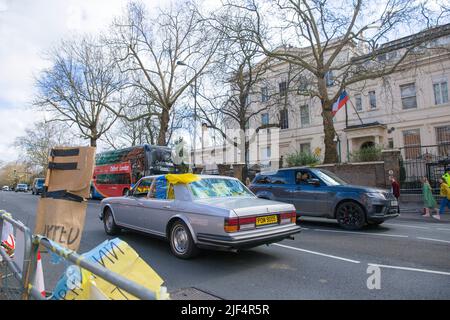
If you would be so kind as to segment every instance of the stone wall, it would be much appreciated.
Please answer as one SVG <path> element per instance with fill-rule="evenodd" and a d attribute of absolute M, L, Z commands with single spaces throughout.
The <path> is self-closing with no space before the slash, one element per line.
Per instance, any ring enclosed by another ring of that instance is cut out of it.
<path fill-rule="evenodd" d="M 336 164 L 318 165 L 315 167 L 325 169 L 335 173 L 337 175 L 342 178 L 349 183 L 354 184 L 372 187 L 387 188 L 384 171 L 384 161 L 378 161 L 376 162 L 350 163 L 342 164 Z"/>
<path fill-rule="evenodd" d="M 382 155 L 383 161 L 366 162 L 352 163 L 336 164 L 318 165 L 316 166 L 333 172 L 347 181 L 352 184 L 362 185 L 366 186 L 390 189 L 389 175 L 391 172 L 398 181 L 400 172 L 399 164 L 400 150 L 383 150 Z"/>

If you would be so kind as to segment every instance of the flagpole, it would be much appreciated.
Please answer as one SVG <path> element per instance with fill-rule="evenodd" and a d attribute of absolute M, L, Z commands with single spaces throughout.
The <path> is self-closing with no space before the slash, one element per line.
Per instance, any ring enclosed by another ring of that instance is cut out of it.
<path fill-rule="evenodd" d="M 347 103 L 345 103 L 345 128 L 349 127 L 348 126 L 348 114 L 347 107 Z"/>

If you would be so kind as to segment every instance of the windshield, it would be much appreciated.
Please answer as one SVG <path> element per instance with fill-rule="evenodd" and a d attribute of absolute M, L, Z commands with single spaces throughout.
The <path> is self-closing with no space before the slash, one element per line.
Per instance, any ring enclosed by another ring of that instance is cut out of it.
<path fill-rule="evenodd" d="M 314 174 L 326 184 L 329 186 L 344 185 L 348 184 L 346 181 L 339 177 L 335 174 L 327 170 L 321 169 L 317 169 L 313 170 Z"/>
<path fill-rule="evenodd" d="M 202 178 L 201 180 L 190 183 L 189 187 L 193 195 L 197 199 L 202 199 L 220 197 L 255 197 L 240 181 L 232 179 L 214 178 Z"/>
<path fill-rule="evenodd" d="M 22 188 L 27 186 L 25 185 L 27 184 L 18 184 L 17 187 L 22 187 Z"/>
<path fill-rule="evenodd" d="M 35 184 L 37 185 L 35 186 L 42 186 L 44 184 L 45 180 L 46 179 L 37 179 Z"/>

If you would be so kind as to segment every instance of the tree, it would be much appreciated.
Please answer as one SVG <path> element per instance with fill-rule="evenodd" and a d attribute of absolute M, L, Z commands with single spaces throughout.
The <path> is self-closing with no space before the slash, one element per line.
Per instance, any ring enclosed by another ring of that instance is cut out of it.
<path fill-rule="evenodd" d="M 168 145 L 172 130 L 171 125 L 173 121 L 172 116 L 177 112 L 175 105 L 185 92 L 204 71 L 211 61 L 219 39 L 213 34 L 194 3 L 189 2 L 167 9 L 161 10 L 157 16 L 150 16 L 142 4 L 135 2 L 128 5 L 126 15 L 115 20 L 112 31 L 114 35 L 106 40 L 108 44 L 116 54 L 116 60 L 124 74 L 131 78 L 129 83 L 145 102 L 140 104 L 147 107 L 142 114 L 132 117 L 113 108 L 115 114 L 130 121 L 155 117 L 158 121 L 159 132 L 156 141 L 158 145 Z"/>
<path fill-rule="evenodd" d="M 270 15 L 264 9 L 266 2 L 262 3 L 252 0 L 248 1 L 230 0 L 226 7 L 243 10 L 252 16 L 247 22 L 246 40 L 256 44 L 263 53 L 270 57 L 293 65 L 303 71 L 303 78 L 311 84 L 303 94 L 320 99 L 324 131 L 325 156 L 324 163 L 332 163 L 338 161 L 332 110 L 332 106 L 345 88 L 355 83 L 388 75 L 398 71 L 402 64 L 414 53 L 414 49 L 422 44 L 450 33 L 449 27 L 438 32 L 428 32 L 396 45 L 386 46 L 379 45 L 402 27 L 406 27 L 411 22 L 418 23 L 425 4 L 407 0 L 388 0 L 375 3 L 361 0 L 348 0 L 339 2 L 327 0 L 273 0 L 268 2 Z M 400 53 L 395 62 L 379 59 L 384 54 L 396 51 Z M 268 22 L 275 19 L 275 24 Z"/>
<path fill-rule="evenodd" d="M 198 93 L 203 99 L 204 103 L 199 106 L 201 120 L 210 128 L 216 130 L 229 145 L 240 146 L 241 151 L 240 160 L 244 165 L 242 176 L 244 181 L 248 177 L 249 155 L 249 146 L 256 138 L 256 134 L 249 134 L 250 123 L 261 114 L 268 111 L 273 105 L 268 93 L 272 91 L 269 87 L 271 83 L 264 77 L 269 68 L 270 58 L 258 64 L 264 57 L 258 49 L 257 45 L 246 40 L 246 18 L 237 12 L 228 12 L 224 14 L 220 14 L 211 18 L 217 30 L 223 35 L 223 39 L 216 53 L 215 65 L 210 72 L 211 78 L 209 84 L 214 83 L 210 90 L 203 90 Z M 261 107 L 255 108 L 255 102 L 261 95 L 261 88 L 265 88 L 267 102 Z M 227 129 L 239 129 L 239 142 L 234 140 L 234 136 L 227 133 Z M 279 124 L 267 124 L 256 127 L 257 132 L 263 128 L 275 127 Z"/>
<path fill-rule="evenodd" d="M 34 124 L 33 127 L 25 130 L 25 135 L 16 138 L 14 145 L 23 152 L 20 159 L 27 162 L 33 169 L 36 174 L 44 174 L 46 169 L 48 166 L 48 159 L 51 149 L 58 146 L 71 146 L 77 143 L 76 139 L 74 140 L 72 135 L 69 135 L 70 129 L 68 126 L 62 123 L 41 121 Z"/>
<path fill-rule="evenodd" d="M 34 102 L 35 106 L 50 112 L 54 117 L 52 121 L 62 121 L 77 127 L 83 137 L 89 139 L 91 146 L 96 146 L 98 139 L 111 128 L 117 118 L 113 113 L 109 112 L 108 106 L 119 101 L 119 94 L 123 85 L 123 80 L 114 61 L 106 48 L 98 44 L 94 39 L 84 37 L 79 40 L 67 41 L 62 41 L 60 45 L 50 53 L 48 57 L 51 67 L 43 70 L 37 80 L 38 95 Z"/>

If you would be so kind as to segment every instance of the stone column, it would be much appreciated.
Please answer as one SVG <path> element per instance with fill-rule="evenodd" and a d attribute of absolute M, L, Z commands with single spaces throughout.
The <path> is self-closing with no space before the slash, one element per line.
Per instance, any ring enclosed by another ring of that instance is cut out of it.
<path fill-rule="evenodd" d="M 400 164 L 399 166 L 400 154 L 401 154 L 399 149 L 392 149 L 388 150 L 383 150 L 382 153 L 382 159 L 384 162 L 384 174 L 387 188 L 388 187 L 390 186 L 389 177 L 389 173 L 392 172 L 392 174 L 397 181 L 400 182 Z"/>

